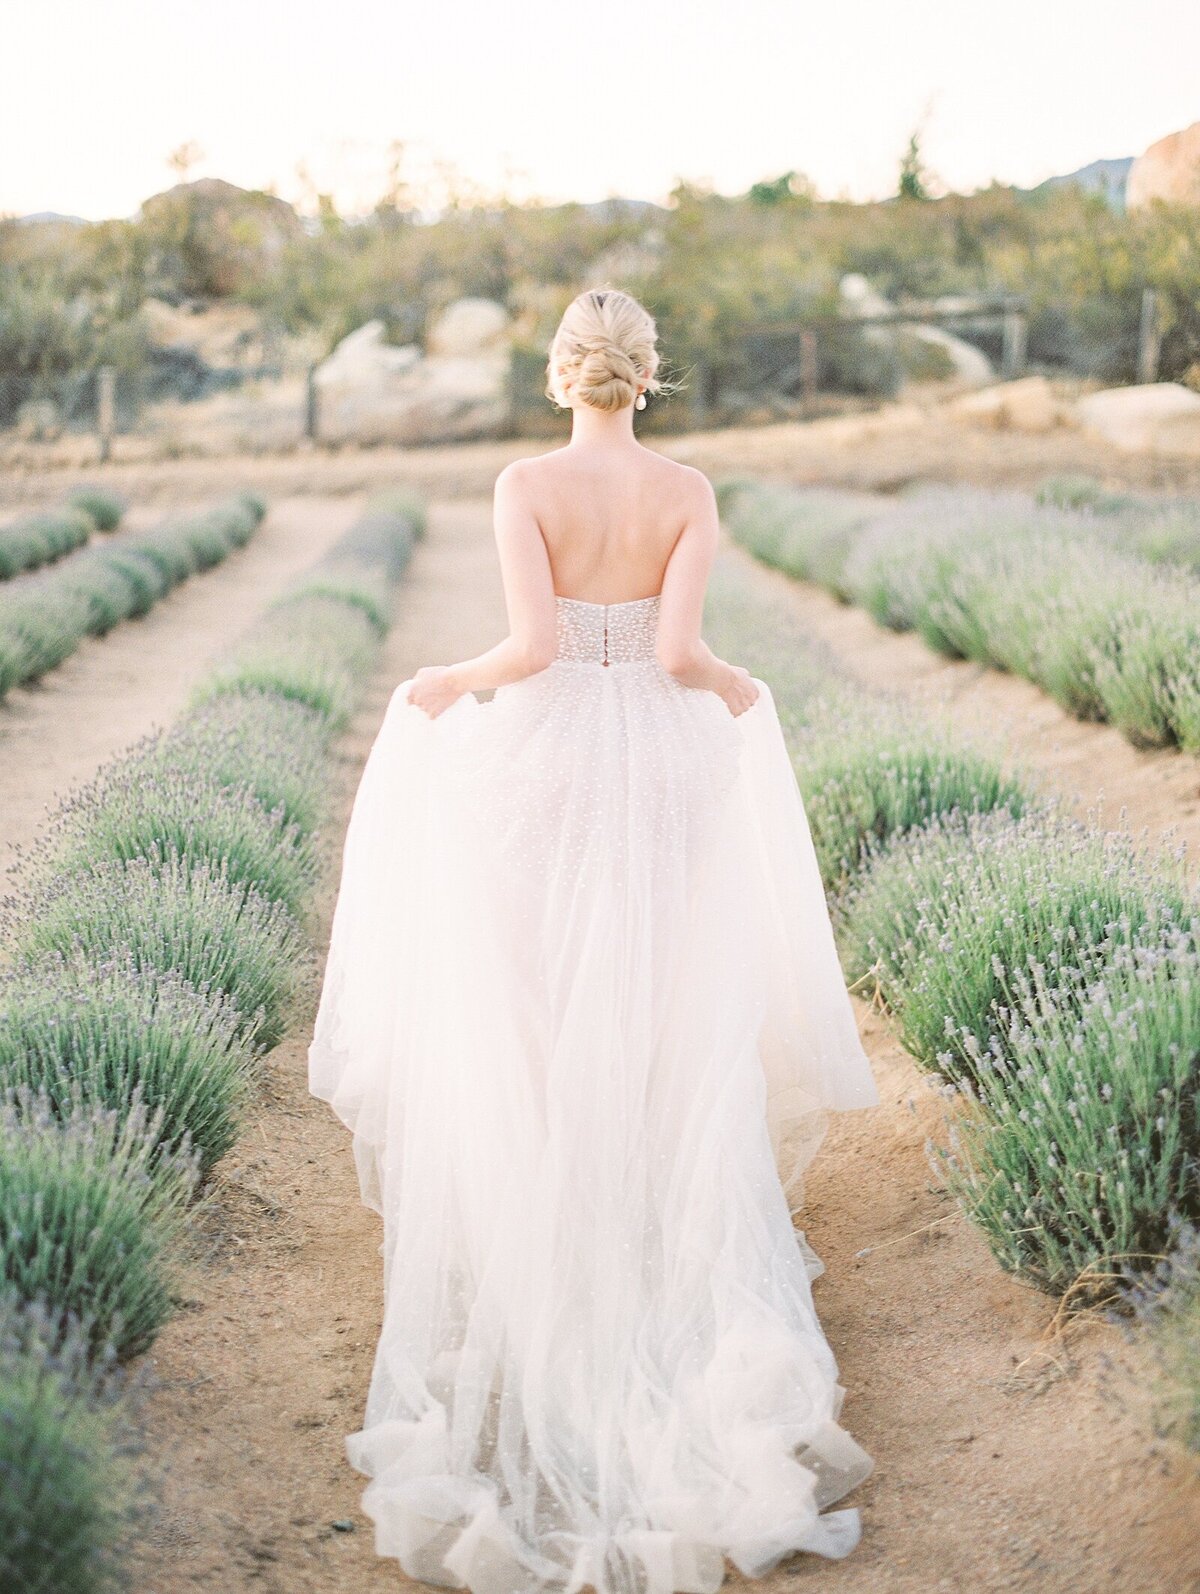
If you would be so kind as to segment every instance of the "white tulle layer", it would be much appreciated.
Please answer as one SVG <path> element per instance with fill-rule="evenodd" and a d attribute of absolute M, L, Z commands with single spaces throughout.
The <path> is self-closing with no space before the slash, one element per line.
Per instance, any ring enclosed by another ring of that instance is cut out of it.
<path fill-rule="evenodd" d="M 841 1557 L 858 1541 L 857 1511 L 822 1512 L 868 1473 L 871 1460 L 837 1423 L 844 1391 L 810 1297 L 820 1263 L 790 1219 L 830 1110 L 870 1106 L 878 1099 L 844 988 L 806 821 L 769 690 L 736 721 L 715 696 L 681 687 L 650 661 L 611 666 L 562 660 L 482 704 L 469 696 L 432 722 L 397 687 L 355 799 L 310 1065 L 311 1088 L 351 1127 L 364 1199 L 384 1215 L 384 1318 L 363 1428 L 347 1442 L 382 1552 L 419 1580 L 492 1594 L 594 1588 L 600 1594 L 666 1594 L 719 1587 L 725 1559 L 755 1577 L 797 1549 Z"/>

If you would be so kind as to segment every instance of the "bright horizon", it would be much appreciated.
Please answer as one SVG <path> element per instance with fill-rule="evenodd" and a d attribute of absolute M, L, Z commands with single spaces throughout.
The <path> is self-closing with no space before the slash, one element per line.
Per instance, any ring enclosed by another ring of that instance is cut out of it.
<path fill-rule="evenodd" d="M 616 195 L 662 202 L 680 178 L 734 194 L 792 168 L 809 177 L 823 198 L 875 199 L 895 191 L 900 156 L 914 127 L 923 126 L 922 153 L 940 188 L 970 192 L 994 180 L 1026 187 L 1101 159 L 1139 154 L 1149 143 L 1200 118 L 1200 7 L 1187 0 L 1145 0 L 1135 9 L 1130 0 L 1011 0 L 1001 9 L 955 0 L 848 0 L 836 15 L 792 0 L 739 0 L 734 31 L 721 0 L 699 0 L 642 11 L 629 0 L 568 12 L 560 0 L 520 0 L 507 12 L 451 0 L 438 5 L 343 0 L 335 8 L 298 0 L 49 0 L 20 9 L 10 0 L 4 24 L 8 79 L 0 113 L 0 214 L 55 212 L 95 219 L 133 215 L 143 200 L 179 180 L 167 163 L 173 149 L 193 141 L 204 153 L 190 173 L 274 191 L 309 213 L 321 191 L 347 216 L 367 211 L 385 187 L 389 145 L 401 140 L 420 204 L 439 203 L 438 162 L 448 162 L 481 197 L 505 190 L 516 200 L 595 201 Z"/>

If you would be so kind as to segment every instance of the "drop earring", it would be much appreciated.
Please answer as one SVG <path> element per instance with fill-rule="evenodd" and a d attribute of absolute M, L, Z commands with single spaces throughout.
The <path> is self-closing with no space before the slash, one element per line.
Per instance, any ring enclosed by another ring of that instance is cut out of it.
<path fill-rule="evenodd" d="M 644 393 L 639 393 L 635 401 L 635 407 L 639 410 L 644 410 L 646 407 L 646 397 Z"/>

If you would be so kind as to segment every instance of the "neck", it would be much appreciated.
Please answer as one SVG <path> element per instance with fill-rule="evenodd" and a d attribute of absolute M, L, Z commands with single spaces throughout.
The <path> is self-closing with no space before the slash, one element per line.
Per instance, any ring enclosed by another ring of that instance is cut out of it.
<path fill-rule="evenodd" d="M 572 427 L 570 445 L 613 447 L 629 446 L 635 443 L 633 427 L 634 407 L 631 403 L 616 411 L 604 412 L 583 404 L 572 405 Z"/>

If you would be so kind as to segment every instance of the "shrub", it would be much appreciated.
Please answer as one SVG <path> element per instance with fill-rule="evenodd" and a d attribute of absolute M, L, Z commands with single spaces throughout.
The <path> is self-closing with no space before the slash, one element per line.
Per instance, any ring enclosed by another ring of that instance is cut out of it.
<path fill-rule="evenodd" d="M 135 1103 L 124 1115 L 81 1104 L 64 1117 L 55 1114 L 44 1099 L 18 1092 L 0 1108 L 0 1278 L 22 1301 L 41 1301 L 63 1329 L 78 1321 L 94 1351 L 109 1344 L 122 1359 L 147 1348 L 171 1310 L 167 1251 L 180 1231 L 184 1203 L 195 1181 L 195 1166 L 187 1157 L 162 1155 L 159 1123 Z"/>
<path fill-rule="evenodd" d="M 918 1061 L 953 1078 L 974 1077 L 975 1060 L 1014 999 L 1014 984 L 1038 967 L 1044 984 L 1073 983 L 1081 960 L 1103 959 L 1130 945 L 1157 946 L 1189 919 L 1190 903 L 1177 870 L 1153 859 L 1124 834 L 1108 835 L 1035 808 L 1016 818 L 1004 810 L 978 815 L 948 814 L 880 849 L 839 905 L 839 930 L 844 962 L 850 978 L 872 977 L 895 1013 L 904 1043 Z"/>
<path fill-rule="evenodd" d="M 1200 1221 L 1200 921 L 1146 946 L 1127 941 L 1087 951 L 1068 980 L 1036 966 L 1015 985 L 1002 1032 L 973 1057 L 973 1095 L 979 1109 L 965 1113 L 952 1146 L 941 1154 L 950 1185 L 984 1233 L 1001 1264 L 1051 1291 L 1113 1296 L 1126 1272 L 1148 1271 L 1161 1256 L 1174 1216 Z"/>
<path fill-rule="evenodd" d="M 876 843 L 906 832 L 938 815 L 1003 810 L 1015 816 L 1023 812 L 1029 797 L 1019 780 L 1003 773 L 997 761 L 963 744 L 897 705 L 868 707 L 865 703 L 855 713 L 824 716 L 820 728 L 803 736 L 795 747 L 795 763 L 826 888 L 841 887 L 859 871 Z"/>
<path fill-rule="evenodd" d="M 93 527 L 92 521 L 82 508 L 68 506 L 62 509 L 38 512 L 26 515 L 0 528 L 0 580 L 6 580 L 22 572 L 53 561 L 85 544 Z"/>
<path fill-rule="evenodd" d="M 846 559 L 861 529 L 878 514 L 878 505 L 868 496 L 815 488 L 802 492 L 772 484 L 735 480 L 718 495 L 718 504 L 730 534 L 760 560 L 796 578 L 815 582 L 845 601 L 849 598 L 844 577 Z"/>
<path fill-rule="evenodd" d="M 260 505 L 242 494 L 213 510 L 173 522 L 116 544 L 87 548 L 56 568 L 42 572 L 0 594 L 0 698 L 14 686 L 38 679 L 73 653 L 85 636 L 104 634 L 120 621 L 146 612 L 170 587 L 220 559 L 248 540 L 261 518 Z"/>
<path fill-rule="evenodd" d="M 68 495 L 67 503 L 80 509 L 89 515 L 96 529 L 101 532 L 111 532 L 117 528 L 125 512 L 126 505 L 123 499 L 116 494 L 102 488 L 85 486 L 77 489 Z"/>
<path fill-rule="evenodd" d="M 90 1344 L 76 1329 L 66 1332 L 42 1310 L 0 1297 L 0 1587 L 12 1594 L 115 1594 L 126 1585 L 121 1572 L 121 1552 L 132 1521 L 137 1490 L 129 1455 L 128 1421 L 118 1400 L 118 1387 L 109 1369 L 93 1364 Z"/>
<path fill-rule="evenodd" d="M 790 747 L 826 889 L 843 888 L 879 840 L 922 824 L 935 814 L 1005 809 L 1016 815 L 1030 800 L 1021 780 L 1004 773 L 996 759 L 961 743 L 906 707 L 856 689 L 838 675 L 832 661 L 812 646 L 786 604 L 756 594 L 736 567 L 722 561 L 715 570 L 705 629 L 719 652 L 741 661 L 768 680 Z"/>
<path fill-rule="evenodd" d="M 284 825 L 294 825 L 304 835 L 314 832 L 324 812 L 326 794 L 324 774 L 330 731 L 328 721 L 315 709 L 267 692 L 249 690 L 218 697 L 194 707 L 166 734 L 144 745 L 138 754 L 139 764 L 149 772 L 191 769 L 222 788 L 246 788 L 267 810 L 281 810 Z"/>
<path fill-rule="evenodd" d="M 265 693 L 278 695 L 316 711 L 328 721 L 331 733 L 345 725 L 357 696 L 357 684 L 371 663 L 390 610 L 390 590 L 408 563 L 420 523 L 408 514 L 377 509 L 355 524 L 330 555 L 277 602 L 236 647 L 229 660 L 199 687 L 194 701 L 201 704 L 226 695 Z"/>
<path fill-rule="evenodd" d="M 202 864 L 190 868 L 175 856 L 152 863 L 144 858 L 98 863 L 85 871 L 44 879 L 12 922 L 17 954 L 29 961 L 51 951 L 101 962 L 126 955 L 137 969 L 177 975 L 196 988 L 226 995 L 237 1009 L 239 1028 L 268 1049 L 278 1042 L 309 964 L 299 924 L 281 903 L 269 901 L 255 889 L 230 882 L 222 869 Z"/>
<path fill-rule="evenodd" d="M 230 884 L 252 886 L 264 897 L 298 912 L 316 879 L 317 861 L 311 838 L 303 836 L 280 809 L 268 810 L 249 787 L 223 785 L 192 760 L 131 756 L 108 767 L 89 785 L 76 792 L 55 814 L 50 832 L 48 866 L 59 875 L 85 871 L 102 862 L 144 860 L 155 869 L 176 862 L 187 870 L 200 866 L 219 869 Z"/>
<path fill-rule="evenodd" d="M 204 1174 L 233 1144 L 253 1067 L 253 1045 L 241 1031 L 237 1012 L 228 999 L 200 993 L 176 974 L 140 969 L 127 957 L 94 963 L 53 955 L 10 971 L 0 981 L 0 1091 L 24 1087 L 43 1095 L 54 1113 L 67 1116 L 78 1102 L 110 1108 L 122 1116 L 136 1099 L 161 1117 L 160 1140 L 170 1152 L 194 1148 Z"/>
<path fill-rule="evenodd" d="M 1162 1431 L 1196 1454 L 1200 1454 L 1200 1226 L 1178 1219 L 1171 1224 L 1168 1254 L 1159 1261 L 1151 1274 L 1132 1280 L 1130 1295 L 1137 1327 L 1145 1333 L 1157 1364 L 1157 1420 Z"/>
<path fill-rule="evenodd" d="M 1155 556 L 1200 563 L 1200 514 L 1190 505 L 1066 509 L 1059 504 L 1079 501 L 1080 491 L 1047 492 L 1041 505 L 1019 494 L 927 488 L 870 516 L 850 496 L 735 483 L 724 496 L 729 530 L 760 558 L 804 579 L 819 581 L 865 608 L 882 626 L 915 630 L 929 646 L 951 657 L 963 657 L 1026 676 L 1079 718 L 1112 721 L 1137 745 L 1177 744 L 1194 752 L 1200 745 L 1200 582 L 1177 566 L 1151 562 Z"/>

